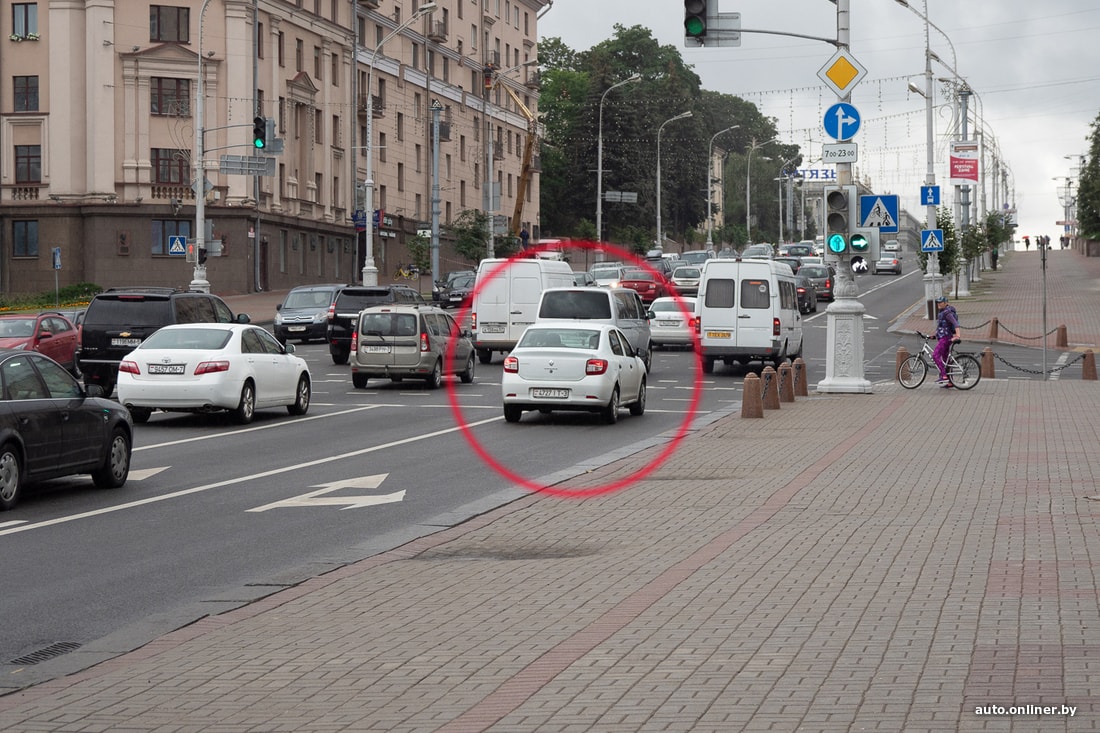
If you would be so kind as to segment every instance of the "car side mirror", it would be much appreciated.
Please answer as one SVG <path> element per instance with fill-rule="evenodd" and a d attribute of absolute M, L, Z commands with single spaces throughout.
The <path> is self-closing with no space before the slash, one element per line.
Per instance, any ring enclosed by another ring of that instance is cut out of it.
<path fill-rule="evenodd" d="M 84 391 L 85 397 L 94 398 L 105 397 L 105 390 L 100 384 L 90 384 L 85 387 Z"/>
<path fill-rule="evenodd" d="M 282 304 L 281 303 L 276 305 L 276 311 L 280 311 L 282 306 Z"/>
<path fill-rule="evenodd" d="M 235 320 L 237 323 L 246 324 L 251 322 L 250 317 L 246 314 L 240 313 L 236 316 Z"/>
<path fill-rule="evenodd" d="M 295 354 L 295 345 L 289 342 L 284 345 L 284 353 L 289 354 Z"/>
<path fill-rule="evenodd" d="M 648 319 L 652 319 L 655 317 L 653 311 L 648 309 L 645 313 L 645 317 Z"/>

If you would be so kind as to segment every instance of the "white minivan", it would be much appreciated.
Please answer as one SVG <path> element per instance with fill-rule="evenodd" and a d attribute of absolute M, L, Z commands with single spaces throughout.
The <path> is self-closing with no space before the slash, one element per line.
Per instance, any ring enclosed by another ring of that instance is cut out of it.
<path fill-rule="evenodd" d="M 789 266 L 784 263 L 760 259 L 751 260 L 713 259 L 704 263 L 696 303 L 696 331 L 699 340 L 704 373 L 712 373 L 715 362 L 720 360 L 728 365 L 756 360 L 774 362 L 777 366 L 785 359 L 801 356 L 803 345 L 802 319 L 798 308 L 796 280 Z"/>
<path fill-rule="evenodd" d="M 541 294 L 547 288 L 574 286 L 574 274 L 569 262 L 539 258 L 510 260 L 497 258 L 483 260 L 478 267 L 475 283 L 476 294 L 472 306 L 471 324 L 476 352 L 481 363 L 490 363 L 494 351 L 508 352 L 513 348 L 527 327 L 535 322 Z"/>

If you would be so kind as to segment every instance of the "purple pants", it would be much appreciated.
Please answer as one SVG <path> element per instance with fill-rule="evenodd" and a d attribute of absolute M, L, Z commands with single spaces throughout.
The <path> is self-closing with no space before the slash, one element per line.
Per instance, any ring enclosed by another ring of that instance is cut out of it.
<path fill-rule="evenodd" d="M 933 359 L 939 370 L 939 378 L 942 382 L 947 379 L 947 375 L 945 362 L 951 346 L 952 338 L 948 336 L 939 340 L 933 352 Z"/>

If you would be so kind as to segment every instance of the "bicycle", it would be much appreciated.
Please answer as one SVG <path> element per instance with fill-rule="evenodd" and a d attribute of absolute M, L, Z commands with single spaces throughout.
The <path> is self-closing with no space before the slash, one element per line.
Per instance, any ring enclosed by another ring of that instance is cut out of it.
<path fill-rule="evenodd" d="M 395 272 L 393 277 L 394 281 L 407 280 L 407 281 L 418 280 L 420 273 L 419 268 L 414 265 L 401 265 Z"/>
<path fill-rule="evenodd" d="M 909 357 L 898 367 L 897 378 L 899 382 L 905 389 L 915 389 L 923 383 L 931 366 L 936 369 L 932 356 L 933 348 L 930 344 L 935 338 L 918 332 L 916 333 L 923 341 L 922 348 L 919 353 Z M 948 380 L 952 387 L 962 390 L 969 390 L 979 383 L 981 375 L 980 362 L 974 355 L 966 353 L 955 354 L 953 343 L 948 353 L 945 363 Z"/>

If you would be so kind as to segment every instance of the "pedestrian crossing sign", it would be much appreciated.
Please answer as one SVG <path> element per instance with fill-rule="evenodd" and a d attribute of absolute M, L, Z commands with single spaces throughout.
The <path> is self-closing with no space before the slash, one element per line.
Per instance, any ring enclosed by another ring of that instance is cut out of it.
<path fill-rule="evenodd" d="M 899 197 L 895 195 L 872 195 L 870 196 L 860 196 L 860 227 L 880 229 L 880 233 L 899 233 L 898 223 L 899 217 Z"/>
<path fill-rule="evenodd" d="M 944 249 L 943 229 L 927 229 L 921 231 L 921 251 L 926 253 L 935 252 L 942 252 Z"/>
<path fill-rule="evenodd" d="M 173 235 L 168 237 L 168 254 L 173 255 L 182 256 L 186 254 L 186 236 Z"/>

